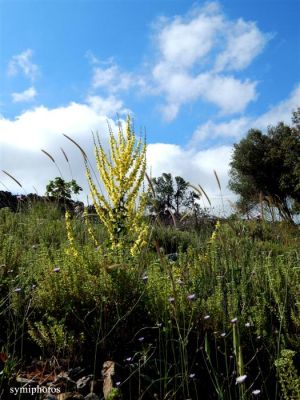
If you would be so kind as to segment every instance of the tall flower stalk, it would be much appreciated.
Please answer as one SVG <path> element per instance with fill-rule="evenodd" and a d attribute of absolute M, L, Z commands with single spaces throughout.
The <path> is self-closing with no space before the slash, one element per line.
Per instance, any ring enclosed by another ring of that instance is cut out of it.
<path fill-rule="evenodd" d="M 110 148 L 108 154 L 106 154 L 98 136 L 94 139 L 97 170 L 99 174 L 100 181 L 103 186 L 105 193 L 100 192 L 92 178 L 91 171 L 86 162 L 86 174 L 93 202 L 97 215 L 108 231 L 110 241 L 111 249 L 115 250 L 128 248 L 133 256 L 146 245 L 148 236 L 148 226 L 144 220 L 144 212 L 146 204 L 146 195 L 141 193 L 141 188 L 144 180 L 146 169 L 146 143 L 141 139 L 137 140 L 134 133 L 130 118 L 128 116 L 124 133 L 120 124 L 116 137 L 110 130 L 109 141 Z"/>

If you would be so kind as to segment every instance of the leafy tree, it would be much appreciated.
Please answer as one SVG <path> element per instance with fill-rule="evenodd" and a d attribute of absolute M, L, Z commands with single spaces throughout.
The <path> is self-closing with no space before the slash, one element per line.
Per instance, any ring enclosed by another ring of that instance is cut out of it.
<path fill-rule="evenodd" d="M 83 190 L 82 189 L 77 183 L 74 179 L 69 182 L 66 182 L 65 180 L 60 177 L 57 177 L 53 180 L 52 180 L 47 184 L 46 189 L 46 194 L 47 196 L 51 196 L 59 200 L 71 200 L 72 193 L 75 194 L 79 194 L 79 192 Z"/>
<path fill-rule="evenodd" d="M 149 208 L 154 212 L 158 214 L 163 214 L 167 210 L 174 213 L 179 216 L 182 211 L 186 211 L 188 209 L 194 211 L 199 209 L 199 205 L 196 201 L 200 196 L 192 190 L 188 190 L 189 186 L 189 182 L 185 181 L 182 177 L 176 176 L 174 179 L 170 173 L 163 173 L 159 178 L 152 178 L 152 183 L 154 191 L 150 196 L 149 203 Z"/>
<path fill-rule="evenodd" d="M 229 187 L 240 196 L 238 205 L 243 213 L 248 213 L 259 204 L 266 204 L 270 210 L 277 209 L 280 216 L 284 219 L 292 222 L 294 214 L 299 211 L 300 201 L 300 138 L 299 134 L 300 108 L 293 114 L 293 122 L 294 126 L 291 127 L 281 122 L 274 127 L 268 127 L 267 134 L 263 134 L 260 130 L 254 129 L 249 130 L 247 136 L 238 143 L 234 145 L 234 151 L 231 166 Z"/>

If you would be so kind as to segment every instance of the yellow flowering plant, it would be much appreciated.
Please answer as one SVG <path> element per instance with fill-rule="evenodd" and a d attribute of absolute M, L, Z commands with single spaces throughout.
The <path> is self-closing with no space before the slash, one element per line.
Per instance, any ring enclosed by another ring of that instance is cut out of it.
<path fill-rule="evenodd" d="M 109 141 L 110 148 L 108 154 L 106 154 L 98 136 L 94 137 L 96 163 L 101 183 L 106 193 L 102 193 L 93 180 L 90 169 L 86 162 L 86 174 L 93 202 L 97 215 L 107 230 L 110 242 L 110 246 L 112 250 L 121 250 L 129 247 L 130 252 L 132 256 L 136 255 L 147 243 L 148 235 L 148 225 L 144 219 L 144 213 L 146 205 L 146 194 L 141 192 L 141 188 L 144 180 L 146 169 L 146 143 L 141 139 L 137 140 L 134 133 L 130 118 L 128 115 L 124 132 L 120 124 L 119 127 L 117 137 L 110 130 Z"/>

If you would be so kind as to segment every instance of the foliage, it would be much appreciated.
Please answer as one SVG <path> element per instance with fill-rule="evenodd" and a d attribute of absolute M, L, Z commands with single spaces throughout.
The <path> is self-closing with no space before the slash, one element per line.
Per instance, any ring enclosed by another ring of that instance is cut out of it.
<path fill-rule="evenodd" d="M 82 189 L 77 183 L 74 179 L 69 182 L 67 182 L 63 179 L 61 177 L 57 177 L 53 180 L 52 180 L 47 184 L 46 189 L 46 194 L 47 196 L 51 196 L 59 200 L 70 200 L 73 192 L 74 195 L 75 194 L 79 194 L 79 192 L 83 190 Z"/>
<path fill-rule="evenodd" d="M 86 163 L 86 172 L 91 194 L 96 211 L 99 218 L 106 228 L 110 239 L 111 249 L 121 250 L 129 247 L 132 256 L 142 249 L 147 243 L 148 227 L 144 220 L 144 214 L 146 195 L 140 195 L 140 190 L 144 179 L 146 168 L 146 143 L 143 143 L 142 139 L 136 140 L 131 123 L 130 118 L 128 116 L 124 133 L 120 124 L 117 138 L 110 131 L 110 152 L 106 155 L 98 136 L 95 142 L 95 151 L 97 166 L 101 182 L 105 189 L 106 195 L 103 194 L 93 181 L 90 169 Z"/>
<path fill-rule="evenodd" d="M 296 353 L 294 351 L 283 349 L 280 354 L 280 357 L 275 361 L 275 365 L 277 369 L 282 390 L 283 394 L 285 400 L 294 400 L 300 398 L 300 379 L 294 364 L 293 359 Z"/>
<path fill-rule="evenodd" d="M 293 121 L 295 125 L 292 127 L 288 126 L 281 122 L 277 126 L 268 128 L 267 134 L 264 134 L 260 131 L 256 129 L 251 129 L 248 133 L 247 137 L 241 140 L 240 143 L 234 145 L 234 152 L 231 164 L 231 178 L 229 186 L 235 192 L 240 195 L 240 200 L 239 205 L 243 213 L 247 213 L 258 204 L 264 203 L 271 212 L 275 207 L 283 219 L 292 221 L 294 212 L 296 212 L 300 204 L 300 141 L 299 130 L 297 127 L 297 120 L 300 114 L 300 109 L 294 113 Z"/>
<path fill-rule="evenodd" d="M 165 211 L 174 212 L 177 217 L 184 211 L 189 210 L 199 213 L 200 209 L 198 202 L 199 196 L 195 191 L 189 189 L 189 183 L 179 176 L 175 176 L 175 185 L 172 175 L 169 173 L 163 173 L 161 177 L 153 178 L 151 180 L 153 192 L 149 194 L 149 205 L 150 211 L 154 212 L 159 215 L 166 213 Z"/>
<path fill-rule="evenodd" d="M 81 216 L 69 216 L 67 229 L 64 219 L 55 204 L 41 203 L 16 214 L 5 208 L 0 211 L 0 298 L 1 352 L 10 355 L 3 371 L 11 376 L 32 356 L 38 358 L 54 355 L 60 364 L 67 358 L 68 368 L 79 366 L 99 378 L 102 363 L 110 358 L 121 366 L 119 391 L 127 399 L 193 399 L 246 400 L 255 398 L 253 392 L 267 399 L 297 398 L 299 386 L 297 371 L 300 352 L 300 279 L 299 258 L 300 239 L 298 227 L 283 222 L 269 223 L 265 221 L 224 220 L 199 233 L 191 230 L 181 231 L 172 227 L 159 226 L 153 228 L 152 241 L 142 253 L 133 257 L 126 253 L 121 257 L 112 257 L 107 229 L 95 218 L 89 217 L 89 225 L 84 224 Z M 72 234 L 77 253 L 65 254 L 69 246 L 68 229 Z M 90 229 L 101 245 L 99 249 L 90 239 Z M 169 257 L 169 251 L 176 253 L 175 259 Z"/>

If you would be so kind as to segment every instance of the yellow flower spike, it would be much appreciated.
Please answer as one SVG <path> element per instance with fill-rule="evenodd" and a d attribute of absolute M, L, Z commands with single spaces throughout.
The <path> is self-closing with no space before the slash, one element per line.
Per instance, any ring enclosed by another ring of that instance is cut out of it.
<path fill-rule="evenodd" d="M 96 162 L 97 169 L 104 191 L 107 195 L 102 195 L 98 190 L 91 177 L 91 174 L 87 167 L 87 178 L 90 189 L 91 195 L 98 217 L 103 223 L 107 230 L 111 245 L 111 249 L 121 250 L 127 248 L 135 256 L 146 244 L 148 239 L 149 231 L 148 227 L 143 220 L 144 212 L 146 206 L 145 195 L 140 196 L 140 192 L 145 175 L 146 167 L 146 145 L 141 139 L 137 140 L 133 131 L 130 117 L 127 117 L 124 133 L 120 124 L 116 138 L 110 130 L 109 139 L 110 152 L 106 154 L 97 135 L 97 142 L 94 138 Z M 88 229 L 94 243 L 96 239 L 92 237 L 92 231 Z"/>
<path fill-rule="evenodd" d="M 71 217 L 69 211 L 66 211 L 65 214 L 65 219 L 67 235 L 68 240 L 70 245 L 69 249 L 66 250 L 67 254 L 76 258 L 78 257 L 78 252 L 75 245 L 75 240 L 73 231 L 71 223 Z"/>

